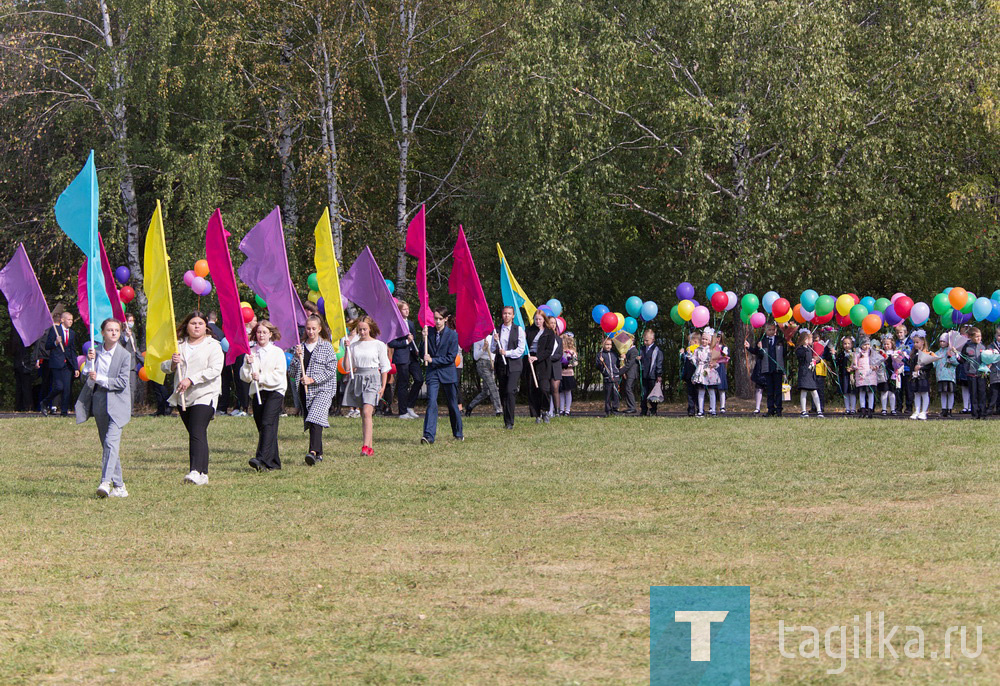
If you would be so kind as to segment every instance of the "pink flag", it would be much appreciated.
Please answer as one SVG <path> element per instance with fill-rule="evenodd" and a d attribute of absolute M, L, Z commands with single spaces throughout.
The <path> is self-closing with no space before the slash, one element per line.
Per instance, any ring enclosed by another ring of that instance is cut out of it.
<path fill-rule="evenodd" d="M 87 275 L 88 273 L 87 266 L 87 260 L 85 259 L 78 273 L 77 304 L 77 308 L 81 318 L 86 326 L 90 327 L 89 304 L 87 295 L 88 291 Z"/>
<path fill-rule="evenodd" d="M 125 316 L 119 294 L 109 260 L 106 253 L 102 236 L 98 233 L 102 273 L 104 278 L 105 290 L 110 301 L 114 318 L 121 322 L 125 323 Z"/>
<path fill-rule="evenodd" d="M 237 284 L 227 240 L 230 235 L 224 228 L 220 210 L 216 209 L 208 222 L 205 241 L 206 259 L 214 282 L 222 320 L 222 328 L 229 346 L 226 356 L 226 364 L 233 364 L 239 355 L 250 353 L 247 334 L 241 308 Z"/>
<path fill-rule="evenodd" d="M 456 295 L 456 307 L 455 322 L 460 348 L 470 349 L 475 342 L 484 338 L 494 330 L 494 324 L 463 229 L 461 225 L 454 250 L 454 259 L 452 271 L 449 280 L 449 293 Z"/>
<path fill-rule="evenodd" d="M 420 209 L 408 226 L 405 249 L 406 253 L 418 259 L 418 264 L 415 282 L 417 289 L 419 304 L 417 319 L 419 326 L 434 326 L 434 317 L 429 305 L 429 296 L 427 291 L 426 274 L 426 232 L 425 209 L 423 204 Z"/>

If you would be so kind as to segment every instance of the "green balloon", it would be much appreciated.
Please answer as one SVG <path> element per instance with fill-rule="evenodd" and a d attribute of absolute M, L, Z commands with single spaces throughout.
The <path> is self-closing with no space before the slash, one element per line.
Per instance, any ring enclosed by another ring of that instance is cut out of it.
<path fill-rule="evenodd" d="M 868 317 L 869 311 L 862 304 L 855 304 L 849 312 L 849 316 L 852 323 L 856 326 L 861 326 L 862 322 L 867 315 Z"/>
<path fill-rule="evenodd" d="M 876 300 L 875 305 L 875 310 L 879 311 L 884 313 L 887 307 L 892 304 L 890 300 L 884 297 Z"/>
<path fill-rule="evenodd" d="M 743 296 L 741 300 L 741 308 L 742 312 L 748 312 L 752 314 L 754 312 L 759 308 L 760 303 L 758 297 L 752 293 L 748 293 Z"/>
<path fill-rule="evenodd" d="M 966 304 L 962 307 L 961 311 L 964 315 L 972 312 L 973 307 L 976 297 L 973 293 L 969 292 L 968 291 L 967 296 Z"/>
<path fill-rule="evenodd" d="M 752 316 L 753 312 L 741 312 L 740 317 L 741 321 L 745 324 L 749 325 L 750 321 L 750 317 Z"/>
<path fill-rule="evenodd" d="M 266 308 L 267 304 L 259 295 L 255 295 L 255 301 L 258 306 L 262 308 Z"/>
<path fill-rule="evenodd" d="M 951 311 L 949 310 L 941 315 L 941 322 L 942 326 L 946 329 L 951 329 L 955 327 Z"/>
<path fill-rule="evenodd" d="M 318 278 L 315 272 L 309 275 L 307 279 L 307 283 L 309 290 L 314 291 L 319 291 Z"/>
<path fill-rule="evenodd" d="M 942 292 L 937 294 L 932 301 L 932 306 L 935 313 L 944 316 L 951 308 L 948 295 Z"/>
<path fill-rule="evenodd" d="M 833 312 L 836 301 L 834 297 L 830 295 L 822 295 L 817 301 L 815 307 L 815 312 L 817 316 L 825 316 Z"/>
<path fill-rule="evenodd" d="M 670 313 L 670 317 L 673 322 L 682 327 L 685 323 L 679 314 L 677 305 L 674 305 L 671 309 Z"/>

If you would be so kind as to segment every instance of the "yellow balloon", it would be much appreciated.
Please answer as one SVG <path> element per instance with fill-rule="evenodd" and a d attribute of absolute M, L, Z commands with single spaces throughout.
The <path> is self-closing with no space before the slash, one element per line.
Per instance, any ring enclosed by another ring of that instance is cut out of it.
<path fill-rule="evenodd" d="M 846 294 L 843 294 L 837 298 L 836 307 L 837 312 L 842 316 L 847 316 L 856 303 L 850 295 Z"/>
<path fill-rule="evenodd" d="M 774 318 L 777 323 L 786 323 L 791 319 L 793 315 L 793 311 L 789 310 L 786 314 L 781 317 Z"/>
<path fill-rule="evenodd" d="M 247 302 L 244 301 L 240 303 L 241 309 L 245 307 L 253 307 Z"/>
<path fill-rule="evenodd" d="M 625 322 L 625 318 L 623 314 L 618 312 L 614 313 L 617 318 L 617 325 L 613 332 L 619 332 L 623 327 Z"/>
<path fill-rule="evenodd" d="M 308 299 L 310 302 L 317 303 L 320 296 L 319 292 L 312 290 L 310 290 L 308 294 Z"/>
<path fill-rule="evenodd" d="M 679 316 L 685 321 L 690 321 L 695 307 L 694 303 L 690 300 L 686 299 L 678 302 L 677 308 Z"/>

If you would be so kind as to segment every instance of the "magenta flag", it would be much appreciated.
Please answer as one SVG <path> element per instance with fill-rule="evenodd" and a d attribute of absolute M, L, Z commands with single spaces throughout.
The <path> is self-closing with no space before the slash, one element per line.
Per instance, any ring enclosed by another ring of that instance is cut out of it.
<path fill-rule="evenodd" d="M 423 204 L 420 209 L 408 226 L 405 250 L 408 254 L 418 259 L 418 264 L 415 282 L 417 289 L 419 303 L 417 317 L 417 321 L 420 326 L 434 326 L 434 317 L 429 305 L 429 298 L 426 279 L 426 232 L 425 209 Z"/>
<path fill-rule="evenodd" d="M 226 365 L 233 364 L 239 355 L 250 352 L 245 324 L 243 318 L 237 284 L 227 240 L 230 235 L 225 229 L 221 217 L 221 209 L 216 209 L 209 221 L 206 229 L 205 248 L 206 258 L 215 287 L 222 320 L 222 329 L 230 347 L 226 353 Z"/>
<path fill-rule="evenodd" d="M 10 261 L 0 272 L 0 289 L 4 294 L 8 302 L 8 308 L 12 324 L 20 336 L 25 347 L 29 347 L 47 333 L 47 329 L 53 325 L 51 313 L 22 242 L 18 247 Z"/>
<path fill-rule="evenodd" d="M 115 279 L 105 249 L 102 236 L 98 233 L 99 246 L 101 262 L 101 269 L 104 279 L 105 290 L 110 301 L 113 315 L 115 319 L 123 323 L 125 322 L 125 316 L 118 290 L 115 284 Z"/>
<path fill-rule="evenodd" d="M 405 321 L 399 311 L 382 274 L 368 246 L 366 246 L 349 270 L 340 279 L 341 295 L 362 308 L 378 324 L 380 331 L 378 339 L 384 342 L 408 335 L 409 331 Z"/>
<path fill-rule="evenodd" d="M 88 294 L 88 284 L 87 277 L 88 273 L 87 266 L 87 260 L 85 259 L 78 273 L 77 302 L 77 307 L 80 317 L 86 326 L 90 326 Z"/>
<path fill-rule="evenodd" d="M 449 279 L 449 293 L 456 295 L 456 307 L 455 322 L 460 348 L 470 349 L 475 342 L 484 338 L 494 331 L 494 324 L 462 226 L 461 224 L 453 255 L 453 267 Z"/>
<path fill-rule="evenodd" d="M 275 208 L 269 215 L 249 231 L 240 243 L 239 248 L 247 257 L 238 271 L 241 280 L 249 286 L 268 303 L 269 320 L 280 330 L 281 339 L 274 344 L 286 351 L 300 343 L 299 326 L 304 326 L 306 321 L 305 311 L 291 281 L 279 207 Z"/>

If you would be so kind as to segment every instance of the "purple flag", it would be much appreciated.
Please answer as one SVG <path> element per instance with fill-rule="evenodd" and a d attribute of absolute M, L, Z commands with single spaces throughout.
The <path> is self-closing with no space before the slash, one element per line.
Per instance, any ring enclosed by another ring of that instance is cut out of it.
<path fill-rule="evenodd" d="M 382 274 L 368 246 L 366 246 L 347 273 L 342 276 L 340 282 L 341 293 L 345 298 L 359 306 L 378 324 L 380 331 L 378 338 L 384 342 L 408 335 L 409 331 L 405 321 L 399 311 Z"/>
<path fill-rule="evenodd" d="M 280 331 L 281 339 L 275 343 L 280 349 L 287 350 L 300 343 L 299 326 L 304 326 L 306 321 L 305 311 L 291 281 L 279 207 L 275 207 L 271 213 L 246 234 L 238 248 L 248 257 L 237 271 L 241 280 L 252 288 L 254 292 L 267 302 L 269 319 Z"/>
<path fill-rule="evenodd" d="M 32 266 L 22 243 L 18 248 L 8 264 L 0 272 L 0 289 L 7 299 L 10 316 L 13 325 L 19 334 L 25 346 L 29 347 L 43 335 L 47 334 L 47 329 L 53 326 L 52 317 Z"/>

